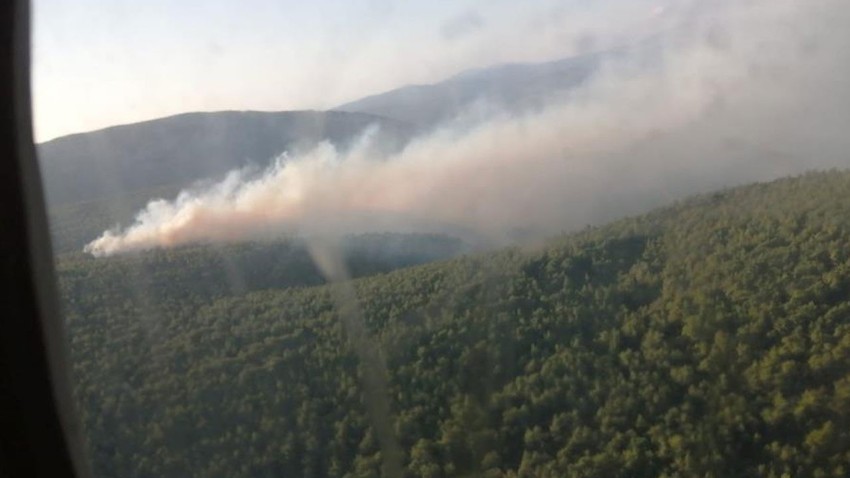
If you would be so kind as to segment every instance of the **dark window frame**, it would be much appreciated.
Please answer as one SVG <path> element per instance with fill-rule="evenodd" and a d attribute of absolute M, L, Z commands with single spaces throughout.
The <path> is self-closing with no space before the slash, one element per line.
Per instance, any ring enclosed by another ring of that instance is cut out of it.
<path fill-rule="evenodd" d="M 71 394 L 68 343 L 58 305 L 57 289 L 47 224 L 45 205 L 32 136 L 30 82 L 30 6 L 28 0 L 0 2 L 0 131 L 0 292 L 0 439 L 0 477 L 61 477 L 88 476 L 82 437 Z"/>

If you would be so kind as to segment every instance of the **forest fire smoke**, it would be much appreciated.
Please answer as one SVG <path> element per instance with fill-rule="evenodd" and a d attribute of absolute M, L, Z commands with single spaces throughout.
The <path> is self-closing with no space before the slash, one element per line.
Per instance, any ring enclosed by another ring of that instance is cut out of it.
<path fill-rule="evenodd" d="M 366 132 L 360 144 L 343 153 L 326 142 L 298 156 L 283 155 L 259 176 L 236 170 L 216 185 L 197 191 L 184 191 L 176 199 L 151 201 L 128 228 L 108 230 L 84 249 L 96 256 L 197 242 L 226 242 L 293 234 L 329 235 L 397 228 L 432 229 L 455 224 L 489 237 L 502 237 L 521 227 L 548 234 L 639 212 L 685 194 L 817 168 L 843 166 L 848 142 L 840 124 L 846 125 L 848 93 L 834 78 L 847 72 L 848 36 L 840 25 L 847 20 L 847 8 L 836 2 L 781 1 L 729 3 L 708 15 L 682 14 L 681 27 L 664 34 L 660 44 L 604 63 L 592 78 L 565 98 L 541 111 L 520 116 L 499 113 L 474 125 L 460 120 L 451 121 L 426 136 L 419 137 L 391 157 L 373 158 L 372 135 Z"/>

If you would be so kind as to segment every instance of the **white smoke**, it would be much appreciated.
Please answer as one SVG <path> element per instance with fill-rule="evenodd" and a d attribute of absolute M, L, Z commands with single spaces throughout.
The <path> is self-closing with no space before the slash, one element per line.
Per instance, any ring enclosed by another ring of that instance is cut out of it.
<path fill-rule="evenodd" d="M 470 127 L 469 121 L 453 121 L 389 158 L 373 158 L 372 134 L 365 134 L 361 144 L 342 154 L 327 143 L 296 157 L 282 157 L 259 177 L 237 170 L 218 184 L 200 191 L 182 193 L 174 201 L 152 200 L 128 228 L 107 231 L 85 248 L 96 256 L 196 242 L 235 241 L 292 234 L 335 234 L 395 228 L 430 229 L 458 226 L 495 238 L 522 227 L 546 233 L 575 228 L 646 209 L 683 195 L 726 185 L 771 178 L 816 167 L 847 166 L 848 88 L 850 35 L 845 32 L 850 4 L 837 0 L 763 0 L 713 3 L 672 2 L 655 15 L 677 15 L 675 26 L 648 47 L 612 59 L 585 85 L 544 110 L 523 116 L 495 115 Z"/>

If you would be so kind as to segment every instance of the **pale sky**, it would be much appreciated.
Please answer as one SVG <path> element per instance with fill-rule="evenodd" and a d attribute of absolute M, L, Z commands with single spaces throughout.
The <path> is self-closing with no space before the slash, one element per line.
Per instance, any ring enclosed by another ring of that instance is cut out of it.
<path fill-rule="evenodd" d="M 628 43 L 667 26 L 670 4 L 687 5 L 690 0 L 488 0 L 438 0 L 416 1 L 357 0 L 33 0 L 33 92 L 36 141 L 40 142 L 68 134 L 191 111 L 321 109 L 406 84 L 436 82 L 462 70 L 513 61 L 543 61 Z"/>

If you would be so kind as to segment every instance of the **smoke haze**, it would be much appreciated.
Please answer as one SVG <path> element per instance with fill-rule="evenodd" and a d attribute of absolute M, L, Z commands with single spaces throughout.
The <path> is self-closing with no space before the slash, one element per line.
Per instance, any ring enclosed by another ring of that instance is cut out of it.
<path fill-rule="evenodd" d="M 185 191 L 172 201 L 151 201 L 127 228 L 107 231 L 85 248 L 96 256 L 197 242 L 223 242 L 291 235 L 328 235 L 387 230 L 446 231 L 456 229 L 499 241 L 520 229 L 544 234 L 573 229 L 643 211 L 691 193 L 820 168 L 848 166 L 850 89 L 846 88 L 850 64 L 849 3 L 837 0 L 764 0 L 760 1 L 670 2 L 647 13 L 664 17 L 671 28 L 626 53 L 607 59 L 591 79 L 564 98 L 554 99 L 545 109 L 521 116 L 495 112 L 485 116 L 464 114 L 388 157 L 377 154 L 374 131 L 365 132 L 358 145 L 342 153 L 327 143 L 298 156 L 281 156 L 273 166 L 259 174 L 236 170 L 212 187 Z"/>

